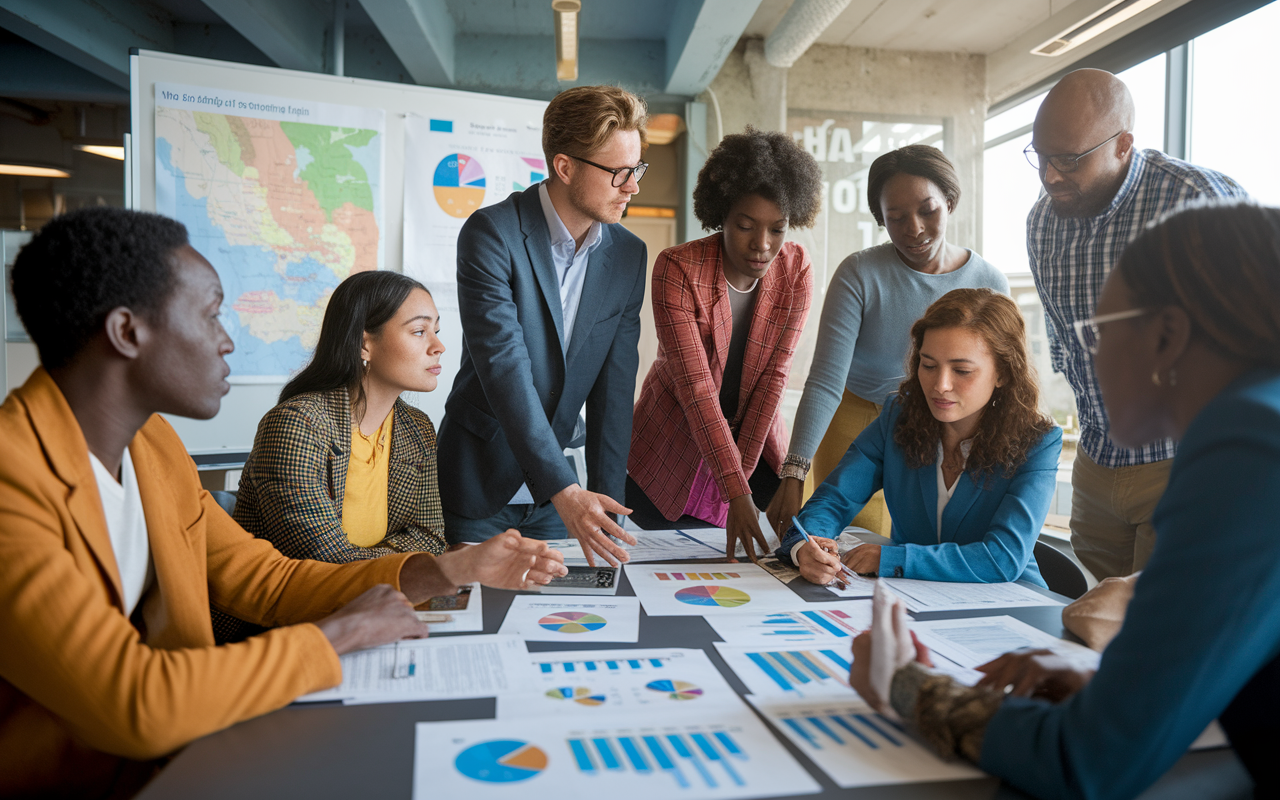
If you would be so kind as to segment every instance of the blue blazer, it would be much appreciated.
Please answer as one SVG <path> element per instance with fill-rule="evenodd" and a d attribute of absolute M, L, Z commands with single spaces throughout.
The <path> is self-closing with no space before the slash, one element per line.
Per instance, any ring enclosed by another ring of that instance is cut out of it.
<path fill-rule="evenodd" d="M 881 548 L 880 576 L 959 582 L 1002 582 L 1022 579 L 1044 587 L 1032 550 L 1044 523 L 1055 488 L 1062 433 L 1057 427 L 1046 433 L 1010 479 L 999 472 L 976 483 L 969 472 L 962 473 L 942 516 L 941 543 L 938 536 L 936 464 L 912 469 L 892 436 L 902 408 L 895 395 L 888 397 L 878 418 L 860 434 L 834 471 L 822 483 L 798 516 L 809 533 L 834 538 L 881 487 L 892 519 L 892 545 Z M 783 540 L 777 555 L 789 561 L 791 548 L 803 538 L 793 526 Z"/>
<path fill-rule="evenodd" d="M 461 229 L 457 245 L 457 284 L 464 343 L 460 369 L 447 400 L 438 435 L 439 485 L 444 510 L 471 519 L 487 518 L 499 511 L 525 482 L 538 505 L 578 479 L 563 450 L 584 444 L 579 412 L 586 406 L 585 440 L 589 489 L 623 501 L 638 359 L 639 317 L 644 295 L 647 258 L 643 242 L 618 224 L 603 226 L 602 239 L 589 258 L 579 309 L 566 354 L 563 313 L 546 220 L 536 186 L 473 213 Z"/>

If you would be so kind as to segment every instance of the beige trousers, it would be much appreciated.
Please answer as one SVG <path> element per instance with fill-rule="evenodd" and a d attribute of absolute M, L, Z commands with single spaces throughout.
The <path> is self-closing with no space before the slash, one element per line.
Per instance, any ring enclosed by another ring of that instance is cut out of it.
<path fill-rule="evenodd" d="M 1077 558 L 1100 581 L 1109 577 L 1123 577 L 1143 569 L 1155 545 L 1155 532 L 1151 522 L 1153 512 L 1167 485 L 1172 459 L 1142 465 L 1108 468 L 1099 465 L 1082 452 L 1078 450 L 1072 474 L 1071 542 Z"/>
<path fill-rule="evenodd" d="M 853 394 L 846 389 L 839 406 L 812 460 L 811 469 L 805 482 L 804 501 L 808 501 L 813 492 L 836 467 L 858 435 L 876 419 L 882 410 L 882 405 L 873 403 Z M 877 491 L 851 523 L 886 537 L 890 537 L 891 521 L 882 491 Z"/>

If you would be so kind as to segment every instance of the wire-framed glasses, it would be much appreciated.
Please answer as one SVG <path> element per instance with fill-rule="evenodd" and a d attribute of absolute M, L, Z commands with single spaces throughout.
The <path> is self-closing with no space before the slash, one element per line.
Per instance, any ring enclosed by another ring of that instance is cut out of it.
<path fill-rule="evenodd" d="M 1063 154 L 1045 155 L 1041 154 L 1035 149 L 1034 144 L 1029 144 L 1023 151 L 1030 165 L 1038 170 L 1043 170 L 1047 164 L 1052 166 L 1060 173 L 1070 173 L 1077 169 L 1081 160 L 1099 149 L 1125 132 L 1121 130 L 1104 141 L 1084 152 L 1076 154 Z"/>
<path fill-rule="evenodd" d="M 1091 355 L 1097 355 L 1099 336 L 1099 324 L 1135 318 L 1152 312 L 1154 309 L 1141 308 L 1127 310 L 1081 320 L 1074 321 L 1073 325 L 1077 339 L 1084 350 Z"/>
<path fill-rule="evenodd" d="M 640 161 L 637 165 L 630 167 L 610 168 L 577 156 L 569 156 L 576 160 L 612 174 L 612 187 L 620 187 L 626 184 L 634 173 L 637 183 L 642 179 L 649 166 L 647 162 Z"/>

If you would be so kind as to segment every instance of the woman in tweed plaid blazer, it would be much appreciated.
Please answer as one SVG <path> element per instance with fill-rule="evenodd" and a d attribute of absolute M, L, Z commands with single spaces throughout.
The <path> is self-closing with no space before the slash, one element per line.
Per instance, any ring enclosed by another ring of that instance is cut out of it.
<path fill-rule="evenodd" d="M 282 390 L 281 402 L 260 421 L 252 452 L 243 471 L 234 517 L 245 529 L 272 542 L 285 556 L 339 563 L 380 557 L 392 553 L 423 551 L 439 554 L 445 549 L 444 528 L 437 478 L 435 430 L 427 415 L 398 398 L 401 390 L 429 391 L 435 388 L 443 346 L 435 336 L 439 314 L 422 284 L 396 272 L 355 273 L 336 289 L 327 308 L 316 352 L 311 363 Z M 389 400 L 393 416 L 388 468 L 386 537 L 371 547 L 353 545 L 343 527 L 343 503 L 354 428 L 368 415 L 375 429 L 385 417 Z"/>
<path fill-rule="evenodd" d="M 767 505 L 778 485 L 777 472 L 786 448 L 786 429 L 778 413 L 794 353 L 810 307 L 813 268 L 802 246 L 784 241 L 789 226 L 810 227 L 820 206 L 821 174 L 816 162 L 786 135 L 748 130 L 724 138 L 701 170 L 693 196 L 695 216 L 714 235 L 663 251 L 654 265 L 651 295 L 659 343 L 658 356 L 643 384 L 635 410 L 628 466 L 627 505 L 634 509 L 631 518 L 643 527 L 724 525 L 727 529 L 727 555 L 732 556 L 739 540 L 754 561 L 754 541 L 767 553 L 756 505 Z"/>

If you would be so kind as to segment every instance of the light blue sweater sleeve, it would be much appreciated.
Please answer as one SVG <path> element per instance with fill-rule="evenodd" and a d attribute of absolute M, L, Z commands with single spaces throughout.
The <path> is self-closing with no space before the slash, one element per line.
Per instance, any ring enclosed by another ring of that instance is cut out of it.
<path fill-rule="evenodd" d="M 1137 585 L 1121 631 L 1104 652 L 1098 673 L 1082 691 L 1059 705 L 1027 699 L 1007 699 L 986 727 L 980 766 L 1039 798 L 1129 798 L 1138 795 L 1178 760 L 1205 726 L 1224 712 L 1253 676 L 1280 655 L 1280 541 L 1274 508 L 1280 493 L 1280 378 L 1271 377 L 1268 401 L 1238 397 L 1223 403 L 1221 395 L 1195 419 L 1175 458 L 1169 484 L 1152 520 L 1158 533 L 1156 548 Z"/>
<path fill-rule="evenodd" d="M 835 271 L 824 300 L 814 353 L 797 414 L 788 452 L 812 459 L 841 401 L 863 318 L 864 298 L 862 288 L 854 278 L 860 254 L 856 253 L 847 258 Z"/>
<path fill-rule="evenodd" d="M 1013 476 L 988 523 L 960 530 L 955 541 L 926 544 L 907 543 L 881 549 L 879 574 L 916 579 L 959 582 L 1005 582 L 1023 579 L 1045 586 L 1037 570 L 1027 571 L 1037 539 L 1045 521 L 1056 486 L 1058 463 L 1061 451 L 1062 430 L 1056 426 L 1045 434 Z M 895 524 L 894 540 L 905 537 Z M 973 481 L 969 473 L 963 473 L 958 480 Z M 937 470 L 921 470 L 932 474 Z"/>

